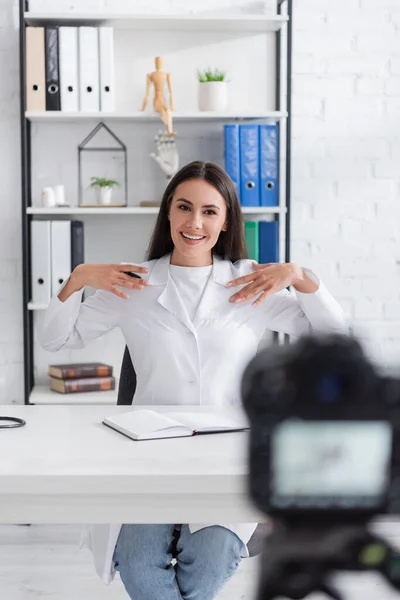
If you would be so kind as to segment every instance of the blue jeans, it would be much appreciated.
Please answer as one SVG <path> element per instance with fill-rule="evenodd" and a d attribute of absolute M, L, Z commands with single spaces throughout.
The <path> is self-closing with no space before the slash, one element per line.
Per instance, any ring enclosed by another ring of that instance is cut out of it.
<path fill-rule="evenodd" d="M 212 600 L 222 587 L 236 571 L 240 563 L 243 544 L 236 534 L 223 527 L 217 526 L 210 526 L 191 534 L 188 525 L 183 525 L 176 546 L 176 565 L 171 564 L 174 525 L 154 524 L 124 524 L 121 530 L 114 553 L 114 562 L 127 592 L 132 600 Z"/>

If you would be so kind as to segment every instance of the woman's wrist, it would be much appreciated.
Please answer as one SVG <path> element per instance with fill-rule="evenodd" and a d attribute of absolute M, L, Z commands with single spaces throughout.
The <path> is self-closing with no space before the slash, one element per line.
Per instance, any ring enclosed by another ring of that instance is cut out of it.
<path fill-rule="evenodd" d="M 65 285 L 59 293 L 57 298 L 62 302 L 64 302 L 74 293 L 81 290 L 85 285 L 82 267 L 85 265 L 80 265 L 76 267 L 69 277 Z"/>
<path fill-rule="evenodd" d="M 74 291 L 78 291 L 82 289 L 86 284 L 85 277 L 85 266 L 86 265 L 82 264 L 76 267 L 71 274 L 69 280 L 69 284 L 70 283 L 72 288 L 74 288 Z"/>
<path fill-rule="evenodd" d="M 292 281 L 291 285 L 295 286 L 302 283 L 304 280 L 305 276 L 304 272 L 301 268 L 300 266 L 295 263 L 289 263 L 290 269 L 291 267 L 292 277 Z"/>
<path fill-rule="evenodd" d="M 299 292 L 307 294 L 308 293 L 315 293 L 319 289 L 319 285 L 309 278 L 302 268 L 292 262 L 293 274 L 292 286 Z"/>

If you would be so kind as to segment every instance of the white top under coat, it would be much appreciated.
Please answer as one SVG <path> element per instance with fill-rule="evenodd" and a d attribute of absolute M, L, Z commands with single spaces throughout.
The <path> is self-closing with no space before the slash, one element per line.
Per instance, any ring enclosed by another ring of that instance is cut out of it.
<path fill-rule="evenodd" d="M 203 267 L 191 267 L 177 266 L 170 264 L 170 274 L 178 290 L 179 295 L 184 305 L 189 318 L 193 322 L 197 309 L 212 271 L 212 265 Z"/>

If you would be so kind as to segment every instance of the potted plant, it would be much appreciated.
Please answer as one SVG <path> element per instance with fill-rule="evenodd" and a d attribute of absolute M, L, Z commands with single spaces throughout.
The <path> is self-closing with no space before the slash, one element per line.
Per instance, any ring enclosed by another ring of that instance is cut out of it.
<path fill-rule="evenodd" d="M 226 73 L 217 69 L 212 70 L 209 68 L 203 71 L 197 70 L 197 76 L 199 84 L 198 91 L 198 103 L 200 111 L 209 111 L 222 112 L 226 111 L 228 98 L 227 91 Z"/>
<path fill-rule="evenodd" d="M 107 205 L 111 204 L 111 201 L 113 188 L 119 185 L 118 181 L 105 178 L 95 177 L 91 177 L 91 182 L 90 187 L 94 189 L 96 194 L 97 202 L 99 204 Z"/>

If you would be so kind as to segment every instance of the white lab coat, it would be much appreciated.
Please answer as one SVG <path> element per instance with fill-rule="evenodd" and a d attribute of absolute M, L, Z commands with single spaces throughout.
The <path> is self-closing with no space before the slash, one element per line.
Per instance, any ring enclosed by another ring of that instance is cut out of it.
<path fill-rule="evenodd" d="M 234 264 L 214 256 L 211 275 L 193 321 L 190 320 L 169 271 L 170 254 L 159 259 L 143 263 L 150 271 L 144 276 L 150 285 L 141 291 L 125 289 L 130 298 L 124 299 L 106 291 L 98 290 L 82 304 L 81 299 L 82 292 L 75 292 L 66 302 L 61 302 L 56 295 L 51 300 L 38 334 L 41 345 L 46 350 L 55 351 L 65 348 L 79 348 L 116 327 L 121 329 L 126 341 L 137 376 L 135 403 L 142 405 L 168 404 L 225 406 L 241 404 L 240 383 L 243 372 L 250 359 L 255 355 L 263 335 L 267 329 L 298 336 L 311 332 L 348 332 L 348 327 L 342 309 L 315 275 L 309 271 L 305 271 L 320 287 L 315 293 L 306 294 L 284 290 L 271 296 L 255 308 L 251 304 L 254 299 L 238 304 L 229 302 L 229 298 L 238 288 L 226 288 L 227 281 L 253 272 L 251 260 L 241 260 Z M 97 525 L 87 528 L 84 542 L 92 551 L 97 572 L 105 583 L 110 583 L 115 573 L 112 558 L 121 525 Z M 255 529 L 256 524 L 219 524 L 235 532 L 246 545 Z M 191 533 L 212 524 L 189 524 Z"/>

